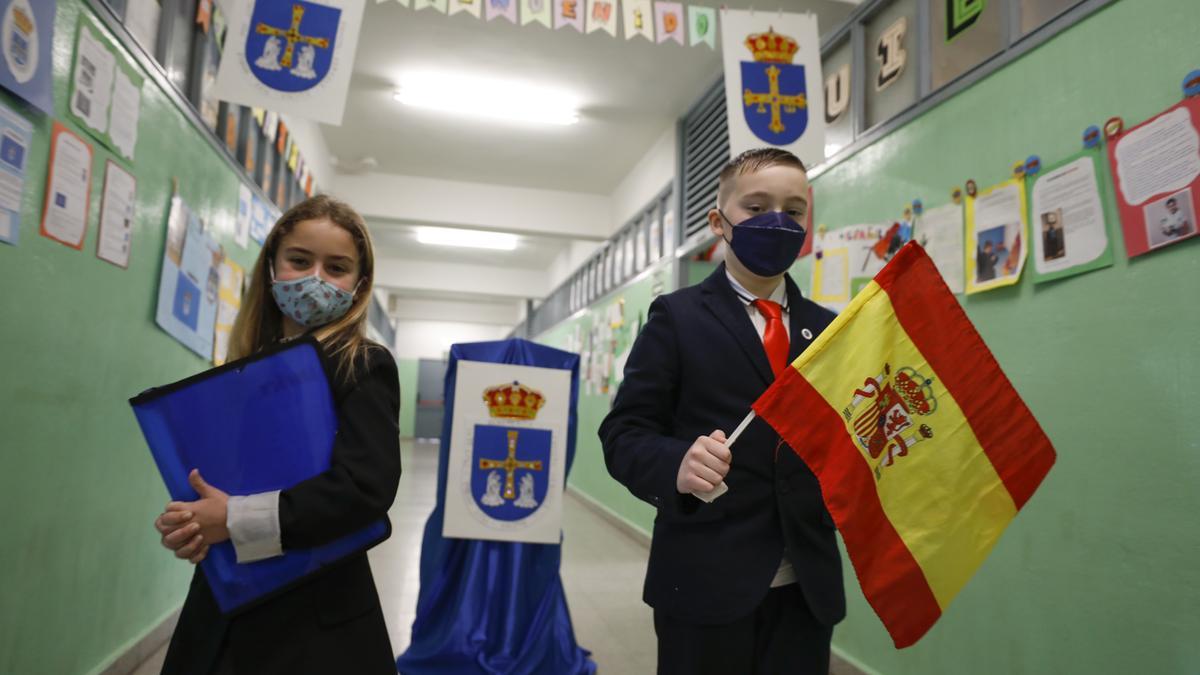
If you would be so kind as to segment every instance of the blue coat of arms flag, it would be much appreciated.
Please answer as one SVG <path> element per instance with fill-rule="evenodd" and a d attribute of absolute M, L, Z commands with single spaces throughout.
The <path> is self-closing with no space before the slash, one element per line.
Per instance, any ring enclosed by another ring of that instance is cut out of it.
<path fill-rule="evenodd" d="M 722 23 L 726 100 L 731 157 L 751 148 L 773 146 L 793 152 L 809 167 L 824 161 L 824 94 L 821 68 L 819 35 L 816 16 L 788 13 L 723 10 Z"/>
<path fill-rule="evenodd" d="M 245 3 L 234 3 L 215 91 L 220 99 L 336 125 L 341 123 L 364 7 L 364 0 L 255 0 Z"/>
<path fill-rule="evenodd" d="M 526 673 L 532 675 L 591 675 L 597 668 L 576 641 L 559 572 L 561 557 L 561 503 L 563 484 L 574 454 L 580 356 L 520 339 L 452 345 L 445 386 L 446 415 L 439 454 L 437 503 L 425 527 L 421 553 L 419 593 L 410 646 L 397 660 L 398 671 L 406 675 L 488 675 L 498 673 Z"/>

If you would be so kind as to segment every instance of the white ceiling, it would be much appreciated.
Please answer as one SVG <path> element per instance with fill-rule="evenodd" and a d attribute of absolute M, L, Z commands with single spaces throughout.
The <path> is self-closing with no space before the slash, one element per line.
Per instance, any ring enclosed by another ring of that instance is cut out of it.
<path fill-rule="evenodd" d="M 609 194 L 649 147 L 720 75 L 720 51 L 667 43 L 656 46 L 641 38 L 627 41 L 601 32 L 585 35 L 571 29 L 551 30 L 536 24 L 518 26 L 500 19 L 487 22 L 464 13 L 449 17 L 432 10 L 414 11 L 394 2 L 368 3 L 342 126 L 321 127 L 333 155 L 349 163 L 368 155 L 378 160 L 377 172 L 507 185 Z M 391 98 L 401 76 L 409 71 L 443 71 L 516 80 L 571 92 L 582 104 L 581 122 L 567 127 L 536 127 L 491 123 L 402 106 Z M 833 29 L 857 4 L 840 0 L 776 0 L 777 6 L 759 2 L 758 10 L 815 11 L 823 31 Z M 725 6 L 750 9 L 754 0 L 726 0 Z"/>
<path fill-rule="evenodd" d="M 464 13 L 449 17 L 432 10 L 414 11 L 397 3 L 368 1 L 342 126 L 320 127 L 330 151 L 344 167 L 359 164 L 364 157 L 375 158 L 374 173 L 610 196 L 659 137 L 721 76 L 720 52 L 703 46 L 656 45 L 639 38 L 629 41 L 600 32 L 584 35 L 569 29 L 551 30 L 538 25 L 518 26 L 499 19 L 488 23 Z M 569 237 L 523 235 L 517 250 L 507 252 L 435 247 L 416 242 L 416 224 L 375 219 L 368 222 L 381 260 L 380 276 L 399 280 L 390 290 L 400 321 L 411 321 L 437 308 L 427 319 L 489 320 L 514 306 L 514 293 L 501 288 L 497 272 L 511 275 L 512 283 L 527 288 L 530 275 L 544 274 L 548 292 L 551 267 L 572 245 Z M 402 106 L 391 98 L 402 75 L 412 71 L 434 71 L 505 79 L 564 90 L 581 101 L 581 122 L 567 127 L 517 125 L 485 122 Z M 774 4 L 758 2 L 758 11 L 815 11 L 823 33 L 836 28 L 853 9 L 858 0 L 775 0 Z M 489 278 L 462 283 L 463 265 L 490 267 Z M 755 0 L 725 0 L 727 7 L 749 9 Z M 420 289 L 402 269 L 419 270 Z M 383 274 L 388 264 L 396 273 Z"/>

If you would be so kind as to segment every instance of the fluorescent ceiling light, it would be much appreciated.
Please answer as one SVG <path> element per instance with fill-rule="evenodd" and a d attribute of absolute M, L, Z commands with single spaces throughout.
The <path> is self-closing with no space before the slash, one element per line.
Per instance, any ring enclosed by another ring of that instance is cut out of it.
<path fill-rule="evenodd" d="M 424 244 L 511 251 L 517 247 L 518 237 L 513 234 L 461 229 L 430 227 L 420 227 L 417 231 L 417 238 L 419 242 Z"/>
<path fill-rule="evenodd" d="M 402 104 L 456 114 L 524 122 L 560 125 L 570 125 L 579 121 L 576 102 L 569 96 L 561 92 L 514 82 L 459 75 L 424 73 L 415 73 L 404 77 L 393 98 Z"/>

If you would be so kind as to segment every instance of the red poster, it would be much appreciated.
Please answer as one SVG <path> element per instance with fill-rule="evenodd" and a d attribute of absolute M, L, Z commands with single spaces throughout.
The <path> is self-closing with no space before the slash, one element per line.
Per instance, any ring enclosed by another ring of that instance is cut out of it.
<path fill-rule="evenodd" d="M 1130 258 L 1195 237 L 1198 233 L 1197 216 L 1200 211 L 1200 98 L 1190 98 L 1155 117 L 1124 132 L 1107 145 L 1127 254 Z"/>
<path fill-rule="evenodd" d="M 52 129 L 49 156 L 49 167 L 40 232 L 42 236 L 55 240 L 77 250 L 81 250 L 85 239 L 90 204 L 92 148 L 88 143 L 61 123 L 55 120 Z"/>

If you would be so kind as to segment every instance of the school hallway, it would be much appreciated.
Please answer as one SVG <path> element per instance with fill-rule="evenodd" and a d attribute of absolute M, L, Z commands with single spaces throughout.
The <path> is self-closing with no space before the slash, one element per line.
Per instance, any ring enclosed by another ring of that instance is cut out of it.
<path fill-rule="evenodd" d="M 797 670 L 796 660 L 823 655 L 832 623 L 830 675 L 1198 675 L 1200 636 L 1200 438 L 1193 405 L 1200 388 L 1200 0 L 187 0 L 0 0 L 0 288 L 0 582 L 0 675 L 147 675 L 160 673 L 177 624 L 180 662 L 234 661 L 254 675 L 292 659 L 319 673 L 389 673 L 413 640 L 424 530 L 438 498 L 440 442 L 453 450 L 441 471 L 447 529 L 426 552 L 445 583 L 429 583 L 430 651 L 399 662 L 412 675 L 475 659 L 464 675 L 580 675 L 589 657 L 603 675 L 652 675 L 660 658 L 682 670 Z M 245 613 L 222 653 L 221 614 Z M 392 534 L 378 542 L 385 509 Z"/>

